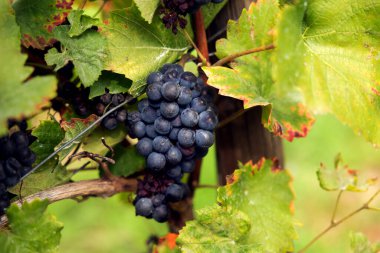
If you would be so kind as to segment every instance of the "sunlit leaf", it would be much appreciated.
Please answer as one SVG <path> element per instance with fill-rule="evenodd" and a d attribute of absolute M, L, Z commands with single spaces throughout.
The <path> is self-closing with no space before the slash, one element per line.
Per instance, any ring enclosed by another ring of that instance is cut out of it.
<path fill-rule="evenodd" d="M 13 7 L 15 11 L 17 23 L 20 25 L 22 37 L 22 43 L 27 47 L 31 46 L 35 48 L 42 49 L 53 44 L 56 40 L 56 39 L 52 32 L 54 28 L 64 22 L 71 9 L 74 0 L 37 0 L 39 1 L 31 0 L 18 0 L 14 2 Z"/>
<path fill-rule="evenodd" d="M 106 89 L 107 89 L 109 93 L 113 94 L 124 93 L 128 92 L 129 88 L 131 87 L 132 81 L 126 78 L 125 77 L 124 75 L 115 73 L 108 71 L 103 71 L 101 75 L 97 81 L 90 87 L 90 91 L 89 98 L 91 99 L 95 97 L 100 96 L 104 94 Z"/>
<path fill-rule="evenodd" d="M 23 116 L 29 116 L 39 111 L 44 106 L 49 105 L 49 100 L 55 96 L 56 82 L 55 78 L 49 76 L 29 78 L 34 69 L 29 67 L 24 67 L 27 56 L 20 53 L 20 30 L 16 23 L 15 18 L 11 13 L 11 8 L 8 4 L 8 1 L 1 1 L 0 6 L 0 66 L 0 106 L 1 110 L 0 117 L 0 135 L 4 134 L 7 130 L 7 119 L 10 117 L 20 118 Z"/>
<path fill-rule="evenodd" d="M 24 203 L 21 208 L 14 204 L 7 210 L 7 214 L 9 221 L 10 230 L 0 231 L 0 252 L 7 253 L 14 253 L 18 252 L 27 253 L 54 253 L 58 252 L 58 247 L 61 237 L 61 231 L 63 228 L 63 224 L 57 222 L 55 217 L 45 213 L 48 206 L 48 201 L 42 201 L 36 200 L 31 203 Z"/>
<path fill-rule="evenodd" d="M 160 3 L 160 0 L 134 0 L 137 6 L 141 13 L 141 15 L 148 23 L 152 23 L 153 17 Z"/>
<path fill-rule="evenodd" d="M 73 10 L 68 16 L 68 21 L 70 22 L 71 26 L 69 31 L 68 34 L 70 37 L 78 36 L 80 35 L 88 29 L 98 24 L 98 19 L 85 15 L 83 10 Z"/>

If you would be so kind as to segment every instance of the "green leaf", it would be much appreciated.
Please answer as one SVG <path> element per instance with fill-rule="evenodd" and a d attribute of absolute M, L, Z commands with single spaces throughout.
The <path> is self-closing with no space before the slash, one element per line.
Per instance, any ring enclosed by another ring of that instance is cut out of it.
<path fill-rule="evenodd" d="M 22 38 L 22 42 L 25 47 L 29 47 L 31 46 L 35 48 L 42 49 L 53 44 L 56 40 L 52 32 L 54 28 L 64 22 L 71 9 L 74 0 L 63 1 L 61 0 L 18 0 L 14 2 L 13 7 L 15 11 L 17 23 L 18 23 L 21 29 Z"/>
<path fill-rule="evenodd" d="M 96 115 L 90 115 L 89 117 L 85 119 L 73 118 L 69 121 L 64 121 L 61 123 L 61 127 L 65 130 L 65 137 L 61 143 L 61 146 L 75 137 L 82 132 L 98 118 Z M 71 145 L 59 153 L 60 161 L 67 157 L 75 146 L 81 143 L 83 139 L 91 133 L 91 131 L 90 131 L 76 141 Z"/>
<path fill-rule="evenodd" d="M 7 130 L 7 118 L 12 117 L 20 118 L 23 116 L 29 116 L 39 111 L 44 106 L 49 105 L 49 100 L 55 96 L 56 82 L 55 78 L 49 76 L 29 78 L 34 69 L 29 67 L 24 67 L 27 56 L 20 53 L 20 30 L 16 23 L 14 16 L 10 14 L 11 10 L 7 0 L 0 3 L 0 37 L 2 38 L 0 42 L 0 77 L 0 106 L 1 110 L 0 117 L 0 135 L 4 134 Z"/>
<path fill-rule="evenodd" d="M 141 15 L 149 24 L 152 23 L 153 18 L 156 10 L 160 4 L 160 0 L 134 0 L 137 6 L 141 13 Z"/>
<path fill-rule="evenodd" d="M 306 2 L 302 1 L 296 6 L 289 6 L 282 12 L 276 29 L 277 35 L 275 43 L 277 48 L 274 58 L 275 65 L 274 76 L 278 86 L 287 89 L 294 86 L 302 91 L 307 107 L 318 113 L 330 112 L 336 115 L 338 119 L 350 126 L 354 131 L 376 144 L 380 143 L 380 91 L 380 24 L 379 20 L 380 6 L 380 0 L 369 1 L 351 0 L 316 0 Z"/>
<path fill-rule="evenodd" d="M 137 153 L 135 146 L 133 146 L 126 148 L 121 145 L 119 145 L 115 147 L 115 156 L 113 159 L 117 162 L 114 164 L 110 164 L 109 167 L 112 173 L 117 176 L 122 176 L 126 177 L 135 173 L 145 168 L 145 161 L 144 157 L 143 157 Z"/>
<path fill-rule="evenodd" d="M 90 91 L 89 98 L 91 99 L 95 97 L 103 95 L 105 93 L 105 89 L 108 89 L 109 93 L 113 94 L 124 93 L 128 92 L 129 88 L 130 88 L 132 83 L 131 80 L 127 79 L 124 75 L 115 73 L 108 71 L 102 71 L 102 73 L 98 80 L 90 87 Z"/>
<path fill-rule="evenodd" d="M 248 250 L 257 250 L 254 252 L 259 252 L 260 245 L 255 245 L 248 242 L 249 233 L 251 229 L 251 221 L 245 213 L 233 208 L 225 207 L 215 205 L 198 210 L 196 220 L 187 222 L 185 227 L 180 231 L 180 235 L 177 240 L 182 252 L 245 252 Z"/>
<path fill-rule="evenodd" d="M 327 191 L 342 191 L 363 192 L 367 191 L 370 186 L 375 184 L 377 179 L 368 179 L 364 181 L 359 180 L 356 170 L 351 169 L 346 165 L 342 165 L 342 160 L 340 155 L 338 155 L 335 160 L 335 165 L 333 169 L 327 168 L 323 163 L 317 171 L 318 180 L 319 180 L 321 188 Z"/>
<path fill-rule="evenodd" d="M 380 250 L 380 242 L 372 244 L 364 234 L 360 233 L 350 233 L 351 249 L 353 253 L 378 253 Z"/>
<path fill-rule="evenodd" d="M 234 63 L 230 64 L 232 68 L 222 67 L 204 67 L 203 69 L 208 77 L 208 84 L 219 89 L 220 94 L 243 100 L 245 109 L 257 106 L 263 106 L 262 122 L 270 131 L 291 141 L 296 137 L 301 137 L 306 136 L 310 127 L 313 122 L 312 118 L 300 103 L 298 92 L 294 89 L 284 90 L 274 84 L 272 76 L 272 64 L 271 59 L 274 51 L 267 50 L 250 55 L 247 55 L 236 59 Z M 277 0 L 268 0 L 264 1 L 260 1 L 256 4 L 253 2 L 248 10 L 244 10 L 238 21 L 229 21 L 227 29 L 227 39 L 222 39 L 217 42 L 217 57 L 222 58 L 251 49 L 265 47 L 269 46 L 273 44 L 273 31 L 279 11 L 279 5 Z"/>
<path fill-rule="evenodd" d="M 44 169 L 33 173 L 21 182 L 12 188 L 8 189 L 8 191 L 16 195 L 21 196 L 27 196 L 68 182 L 73 175 L 73 174 L 68 172 L 65 167 L 60 165 L 57 160 L 54 160 L 55 165 L 43 166 Z"/>
<path fill-rule="evenodd" d="M 240 164 L 238 170 L 229 178 L 226 186 L 218 189 L 218 198 L 219 206 L 208 207 L 200 211 L 195 221 L 190 221 L 180 233 L 179 239 L 180 247 L 186 252 L 248 252 L 253 248 L 255 252 L 293 252 L 293 241 L 297 236 L 294 227 L 291 208 L 294 197 L 290 187 L 291 178 L 287 172 L 273 167 L 273 162 L 262 159 L 256 166 L 249 163 L 245 165 Z"/>
<path fill-rule="evenodd" d="M 80 35 L 87 30 L 94 26 L 98 25 L 99 20 L 95 18 L 85 15 L 83 10 L 73 10 L 68 16 L 68 21 L 70 22 L 71 26 L 69 31 L 68 34 L 70 37 L 78 36 Z"/>
<path fill-rule="evenodd" d="M 123 74 L 134 82 L 130 89 L 130 93 L 135 96 L 140 94 L 144 90 L 148 74 L 158 69 L 165 63 L 172 62 L 179 58 L 189 47 L 188 43 L 182 34 L 174 36 L 171 31 L 165 28 L 160 19 L 156 15 L 153 19 L 152 24 L 148 24 L 142 17 L 135 6 L 127 9 L 115 11 L 111 13 L 110 18 L 102 28 L 102 32 L 108 40 L 110 55 L 107 65 L 107 69 L 117 73 Z"/>
<path fill-rule="evenodd" d="M 80 35 L 72 38 L 68 35 L 70 27 L 65 25 L 54 28 L 54 35 L 61 43 L 63 47 L 61 53 L 55 48 L 50 49 L 45 56 L 45 59 L 48 65 L 56 65 L 55 70 L 59 70 L 70 61 L 72 61 L 78 74 L 80 79 L 86 88 L 87 87 L 91 86 L 99 77 L 105 66 L 105 61 L 107 57 L 106 46 L 106 41 L 97 31 L 91 30 L 87 30 Z"/>
<path fill-rule="evenodd" d="M 47 120 L 40 123 L 37 128 L 32 131 L 33 136 L 37 137 L 37 140 L 30 145 L 31 150 L 35 153 L 37 158 L 35 163 L 39 163 L 52 153 L 53 153 L 55 148 L 64 138 L 65 134 L 63 130 L 58 122 L 53 120 Z"/>
<path fill-rule="evenodd" d="M 17 252 L 28 253 L 53 253 L 58 252 L 58 247 L 61 237 L 61 231 L 63 228 L 63 224 L 57 222 L 55 217 L 51 215 L 45 214 L 45 212 L 48 206 L 48 201 L 42 201 L 36 200 L 30 203 L 24 203 L 21 208 L 14 204 L 7 210 L 7 216 L 9 220 L 9 224 L 10 230 L 2 231 L 0 233 L 0 252 L 7 253 L 13 253 Z"/>

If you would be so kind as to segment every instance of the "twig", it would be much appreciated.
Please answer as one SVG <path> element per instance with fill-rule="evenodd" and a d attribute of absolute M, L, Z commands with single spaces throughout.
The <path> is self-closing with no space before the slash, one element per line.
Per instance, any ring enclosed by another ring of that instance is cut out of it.
<path fill-rule="evenodd" d="M 230 62 L 231 62 L 237 58 L 247 55 L 259 52 L 270 50 L 275 48 L 276 47 L 272 44 L 270 45 L 264 46 L 247 50 L 245 51 L 239 52 L 235 54 L 230 55 L 220 60 L 211 66 L 222 66 Z"/>
<path fill-rule="evenodd" d="M 108 1 L 109 0 L 103 0 L 103 2 L 99 9 L 97 11 L 93 16 L 94 19 L 103 9 Z"/>
<path fill-rule="evenodd" d="M 94 161 L 99 164 L 99 165 L 103 170 L 107 179 L 113 179 L 118 178 L 114 176 L 109 169 L 108 164 L 108 163 L 115 164 L 115 160 L 114 160 L 110 158 L 89 152 L 85 151 L 84 151 L 77 154 L 75 154 L 72 156 L 70 157 L 77 157 L 78 159 L 87 158 L 88 158 Z"/>
<path fill-rule="evenodd" d="M 209 63 L 207 58 L 206 57 L 194 42 L 190 36 L 187 32 L 186 30 L 182 30 L 184 35 L 185 35 L 186 39 L 190 42 L 196 51 L 199 57 L 204 64 L 205 62 L 207 66 L 210 66 L 210 63 Z"/>
<path fill-rule="evenodd" d="M 81 10 L 83 10 L 87 2 L 87 0 L 83 0 L 81 6 L 78 8 Z"/>
<path fill-rule="evenodd" d="M 121 192 L 135 192 L 137 185 L 137 180 L 131 179 L 117 178 L 117 180 L 108 180 L 104 179 L 90 180 L 83 181 L 66 184 L 59 186 L 40 192 L 34 194 L 23 198 L 23 202 L 19 200 L 14 203 L 20 206 L 25 202 L 30 202 L 36 199 L 47 200 L 52 203 L 62 200 L 69 199 L 74 199 L 80 197 L 89 197 L 93 196 L 102 197 L 109 197 Z M 6 227 L 8 222 L 5 215 L 0 218 L 0 229 Z"/>
<path fill-rule="evenodd" d="M 114 157 L 115 153 L 113 148 L 107 144 L 104 137 L 102 137 L 101 140 L 104 146 L 108 149 L 109 149 L 109 150 L 111 153 L 111 157 Z"/>
<path fill-rule="evenodd" d="M 335 223 L 335 219 L 337 211 L 341 196 L 342 196 L 343 192 L 342 190 L 340 191 L 339 191 L 335 204 L 333 212 L 331 219 L 331 224 Z"/>
<path fill-rule="evenodd" d="M 94 127 L 100 123 L 103 119 L 112 113 L 125 105 L 132 100 L 133 100 L 133 97 L 127 98 L 124 102 L 117 106 L 113 108 L 106 113 L 100 117 L 81 132 L 69 141 L 65 143 L 57 149 L 37 165 L 30 171 L 21 178 L 22 181 L 24 179 L 35 171 L 56 155 L 61 151 L 66 148 L 73 144 L 74 142 L 83 136 L 88 132 Z"/>
<path fill-rule="evenodd" d="M 350 218 L 363 210 L 373 210 L 373 208 L 368 206 L 370 205 L 370 203 L 380 194 L 380 190 L 378 190 L 374 195 L 359 208 L 355 210 L 339 220 L 335 222 L 336 221 L 331 222 L 330 225 L 321 232 L 315 237 L 305 246 L 300 250 L 299 249 L 298 253 L 302 253 L 304 252 L 317 241 L 324 235 L 333 228 L 339 225 Z M 336 200 L 339 200 L 340 196 L 339 198 Z"/>

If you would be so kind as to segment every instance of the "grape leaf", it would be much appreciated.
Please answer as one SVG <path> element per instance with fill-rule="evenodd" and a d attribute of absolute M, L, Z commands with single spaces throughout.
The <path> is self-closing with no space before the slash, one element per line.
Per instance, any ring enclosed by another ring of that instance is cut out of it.
<path fill-rule="evenodd" d="M 66 168 L 60 165 L 57 160 L 52 159 L 56 165 L 43 166 L 43 169 L 38 170 L 38 171 L 31 174 L 21 182 L 17 184 L 17 185 L 7 190 L 15 195 L 22 196 L 27 196 L 65 183 L 69 181 L 73 174 L 67 171 Z"/>
<path fill-rule="evenodd" d="M 85 15 L 83 10 L 73 10 L 68 16 L 68 21 L 70 22 L 71 26 L 69 31 L 68 34 L 70 37 L 78 36 L 90 28 L 97 25 L 99 21 L 98 19 Z"/>
<path fill-rule="evenodd" d="M 122 176 L 126 177 L 145 168 L 145 161 L 144 157 L 143 157 L 137 153 L 136 149 L 134 146 L 126 148 L 121 145 L 117 145 L 115 148 L 115 156 L 113 159 L 117 162 L 114 164 L 110 164 L 109 167 L 112 173 L 117 176 Z"/>
<path fill-rule="evenodd" d="M 57 221 L 54 216 L 46 214 L 45 212 L 48 206 L 48 201 L 36 200 L 30 203 L 24 203 L 20 209 L 15 203 L 7 210 L 7 216 L 9 220 L 9 224 L 10 230 L 0 231 L 0 252 L 9 253 L 13 252 L 32 253 L 53 253 L 58 252 L 58 248 L 61 237 L 61 231 L 63 228 L 63 224 Z"/>
<path fill-rule="evenodd" d="M 151 24 L 156 10 L 160 4 L 160 0 L 134 0 L 136 5 L 140 11 L 141 12 L 141 16 L 150 24 Z"/>
<path fill-rule="evenodd" d="M 91 99 L 95 97 L 103 95 L 105 93 L 105 89 L 108 89 L 109 93 L 113 94 L 124 93 L 128 92 L 128 91 L 131 86 L 132 82 L 123 75 L 115 73 L 108 71 L 102 71 L 102 73 L 98 80 L 90 87 L 90 91 L 89 98 Z"/>
<path fill-rule="evenodd" d="M 23 116 L 29 116 L 39 111 L 44 106 L 49 104 L 49 100 L 55 96 L 56 82 L 55 78 L 50 76 L 29 78 L 34 69 L 29 67 L 23 67 L 27 56 L 20 53 L 20 30 L 16 23 L 15 17 L 10 14 L 11 8 L 6 0 L 0 3 L 0 37 L 2 38 L 0 42 L 0 77 L 0 106 L 1 110 L 0 117 L 0 135 L 4 134 L 7 130 L 7 118 L 12 117 L 19 118 Z"/>
<path fill-rule="evenodd" d="M 372 244 L 364 234 L 360 233 L 350 233 L 351 249 L 353 253 L 376 253 L 380 252 L 380 242 Z"/>
<path fill-rule="evenodd" d="M 338 155 L 335 160 L 335 165 L 333 169 L 329 169 L 323 163 L 317 171 L 318 178 L 321 188 L 327 191 L 344 191 L 363 192 L 367 191 L 370 186 L 375 184 L 377 179 L 376 178 L 364 180 L 366 181 L 359 180 L 356 170 L 351 169 L 346 165 L 342 165 L 342 159 L 340 155 Z"/>
<path fill-rule="evenodd" d="M 270 131 L 291 141 L 296 137 L 302 137 L 306 136 L 310 127 L 314 120 L 300 103 L 298 92 L 294 89 L 285 90 L 275 85 L 272 76 L 272 64 L 271 59 L 274 52 L 269 50 L 238 58 L 231 65 L 232 69 L 225 67 L 204 67 L 203 69 L 208 77 L 208 84 L 219 89 L 220 94 L 243 100 L 245 109 L 257 106 L 263 106 L 262 122 Z M 244 9 L 238 21 L 229 21 L 227 29 L 227 39 L 222 39 L 217 42 L 217 57 L 222 58 L 240 52 L 256 48 L 270 46 L 273 42 L 273 31 L 279 11 L 279 5 L 277 0 L 267 0 L 256 3 L 252 3 L 248 10 Z"/>
<path fill-rule="evenodd" d="M 172 62 L 182 55 L 189 47 L 188 43 L 182 34 L 174 36 L 171 31 L 165 28 L 158 16 L 153 18 L 152 24 L 148 24 L 141 16 L 136 7 L 133 6 L 127 9 L 114 11 L 110 15 L 110 20 L 107 20 L 102 28 L 102 32 L 108 40 L 110 55 L 106 68 L 117 73 L 123 74 L 134 82 L 129 92 L 136 97 L 145 87 L 146 78 L 150 72 L 155 71 L 165 63 Z"/>
<path fill-rule="evenodd" d="M 87 30 L 80 35 L 72 38 L 68 35 L 70 26 L 62 25 L 55 28 L 53 32 L 55 37 L 62 43 L 62 52 L 60 52 L 55 48 L 50 49 L 45 56 L 45 59 L 48 65 L 56 65 L 55 70 L 58 70 L 65 66 L 70 61 L 72 61 L 78 74 L 80 79 L 85 87 L 91 86 L 99 77 L 104 67 L 107 56 L 106 47 L 106 41 L 97 31 L 91 30 Z"/>
<path fill-rule="evenodd" d="M 40 0 L 36 1 L 34 0 L 16 0 L 13 5 L 16 15 L 16 19 L 21 29 L 22 38 L 22 42 L 25 47 L 29 47 L 31 46 L 35 48 L 42 49 L 53 44 L 56 40 L 52 32 L 54 28 L 64 22 L 72 7 L 74 0 Z"/>
<path fill-rule="evenodd" d="M 337 118 L 348 125 L 356 132 L 376 144 L 380 144 L 380 99 L 380 24 L 379 20 L 380 6 L 380 0 L 369 1 L 351 0 L 315 0 L 311 2 L 300 1 L 299 5 L 286 7 L 281 15 L 276 29 L 277 33 L 275 44 L 277 48 L 274 57 L 275 66 L 274 75 L 278 86 L 284 89 L 296 86 L 301 90 L 305 99 L 306 106 L 317 113 L 324 113 L 329 112 L 335 114 Z"/>
<path fill-rule="evenodd" d="M 185 252 L 247 252 L 253 248 L 253 252 L 293 252 L 293 240 L 297 237 L 293 223 L 291 208 L 294 197 L 290 187 L 291 178 L 286 171 L 276 169 L 271 161 L 262 159 L 258 164 L 254 165 L 248 163 L 244 165 L 239 164 L 239 169 L 229 178 L 226 186 L 218 189 L 218 198 L 219 206 L 208 207 L 200 210 L 195 221 L 188 222 L 184 229 L 180 231 L 178 242 L 181 248 Z"/>
<path fill-rule="evenodd" d="M 64 144 L 74 138 L 95 121 L 98 117 L 95 115 L 90 115 L 89 117 L 85 119 L 73 118 L 69 121 L 64 121 L 61 123 L 61 127 L 65 130 L 65 137 L 59 146 Z M 75 146 L 79 144 L 91 131 L 90 131 L 76 141 L 71 145 L 66 148 L 59 153 L 60 161 L 67 157 Z"/>
<path fill-rule="evenodd" d="M 30 145 L 31 150 L 35 153 L 37 158 L 35 163 L 39 163 L 52 153 L 53 153 L 55 148 L 63 139 L 65 135 L 64 131 L 60 126 L 58 122 L 53 120 L 47 120 L 40 123 L 37 128 L 32 131 L 33 136 L 37 137 L 37 140 Z"/>

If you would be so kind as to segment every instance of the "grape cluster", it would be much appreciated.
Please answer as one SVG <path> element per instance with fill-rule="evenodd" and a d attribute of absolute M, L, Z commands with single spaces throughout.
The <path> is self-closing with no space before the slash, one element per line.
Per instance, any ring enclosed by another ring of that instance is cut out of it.
<path fill-rule="evenodd" d="M 217 116 L 214 110 L 203 80 L 190 72 L 185 72 L 181 66 L 176 64 L 165 64 L 159 72 L 154 72 L 148 76 L 146 93 L 148 98 L 141 100 L 138 104 L 138 111 L 128 113 L 128 124 L 131 136 L 139 139 L 136 147 L 138 152 L 146 158 L 146 166 L 149 173 L 149 179 L 145 178 L 137 193 L 135 204 L 137 215 L 152 217 L 160 222 L 166 221 L 168 213 L 167 203 L 179 201 L 186 197 L 186 185 L 180 183 L 184 173 L 191 173 L 195 166 L 195 160 L 206 155 L 209 148 L 214 144 L 214 136 L 213 131 L 218 122 Z M 157 208 L 160 215 L 155 215 Z"/>
<path fill-rule="evenodd" d="M 30 138 L 26 132 L 26 123 L 22 123 L 18 124 L 14 123 L 9 123 L 10 126 L 16 125 L 19 127 L 19 131 L 15 131 L 10 135 L 4 136 L 0 138 L 0 215 L 4 215 L 4 209 L 10 205 L 10 198 L 7 189 L 16 185 L 20 181 L 21 177 L 28 173 L 32 168 L 32 164 L 35 162 L 36 158 L 35 154 L 30 150 L 29 146 L 30 142 Z"/>
<path fill-rule="evenodd" d="M 87 117 L 92 114 L 96 114 L 97 116 L 101 116 L 107 111 L 121 104 L 127 99 L 129 95 L 121 93 L 117 94 L 112 94 L 106 89 L 104 94 L 93 99 L 89 99 L 90 92 L 89 88 L 79 87 L 72 83 L 67 82 L 58 89 L 58 96 L 53 102 L 53 108 L 58 111 L 62 112 L 66 108 L 66 104 L 70 104 L 73 108 L 74 112 L 81 117 Z M 105 118 L 102 122 L 102 126 L 106 129 L 111 130 L 115 129 L 118 125 L 118 123 L 124 123 L 127 118 L 127 110 L 121 108 Z"/>
<path fill-rule="evenodd" d="M 199 9 L 203 5 L 210 3 L 210 2 L 215 3 L 220 3 L 224 0 L 163 0 L 163 5 L 165 6 L 161 9 L 162 19 L 164 24 L 168 29 L 172 29 L 172 30 L 175 35 L 178 31 L 178 26 L 185 28 L 187 24 L 185 17 L 188 13 L 193 13 Z"/>

